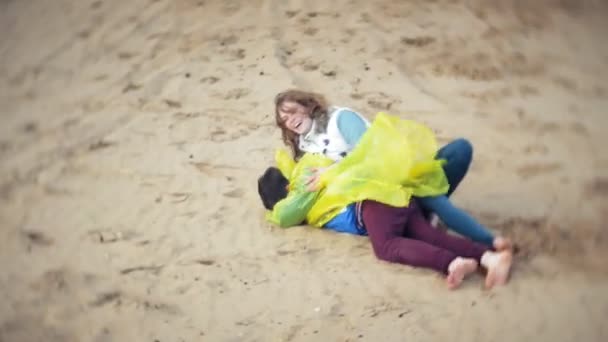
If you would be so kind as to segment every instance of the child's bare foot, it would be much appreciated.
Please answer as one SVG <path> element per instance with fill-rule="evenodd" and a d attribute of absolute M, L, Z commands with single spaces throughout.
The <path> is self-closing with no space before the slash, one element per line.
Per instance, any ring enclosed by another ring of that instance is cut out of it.
<path fill-rule="evenodd" d="M 512 242 L 508 238 L 500 237 L 496 237 L 493 242 L 493 247 L 498 251 L 512 250 L 513 248 Z"/>
<path fill-rule="evenodd" d="M 485 286 L 489 289 L 495 286 L 503 285 L 507 282 L 512 262 L 512 253 L 509 251 L 503 251 L 499 252 L 485 252 L 481 260 L 482 264 L 487 270 L 487 274 L 485 282 Z"/>
<path fill-rule="evenodd" d="M 449 289 L 454 289 L 458 287 L 463 281 L 466 276 L 476 271 L 479 263 L 474 259 L 468 258 L 457 257 L 449 264 L 448 269 L 448 275 L 446 279 L 447 283 Z"/>

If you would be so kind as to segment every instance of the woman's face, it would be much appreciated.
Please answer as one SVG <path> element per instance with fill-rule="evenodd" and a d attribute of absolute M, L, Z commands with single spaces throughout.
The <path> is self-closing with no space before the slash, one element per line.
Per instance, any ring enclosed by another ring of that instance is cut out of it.
<path fill-rule="evenodd" d="M 313 120 L 312 122 L 310 109 L 294 101 L 285 101 L 278 106 L 278 112 L 279 118 L 284 124 L 287 129 L 299 135 L 305 134 L 309 132 L 312 126 Z"/>

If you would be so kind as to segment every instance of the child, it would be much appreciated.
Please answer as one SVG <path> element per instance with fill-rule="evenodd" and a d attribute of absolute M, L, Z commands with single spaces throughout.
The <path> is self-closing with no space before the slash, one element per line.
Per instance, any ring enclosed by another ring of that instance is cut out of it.
<path fill-rule="evenodd" d="M 512 262 L 512 253 L 507 250 L 499 252 L 492 251 L 485 245 L 447 234 L 432 227 L 425 218 L 415 201 L 411 201 L 408 207 L 393 207 L 374 201 L 367 200 L 356 204 L 359 208 L 357 217 L 350 220 L 344 220 L 342 214 L 340 222 L 330 221 L 323 227 L 341 232 L 363 235 L 369 235 L 374 252 L 379 259 L 418 267 L 431 268 L 446 275 L 448 289 L 455 289 L 460 285 L 466 276 L 476 271 L 480 265 L 487 270 L 485 285 L 488 289 L 506 283 Z M 287 180 L 278 168 L 270 167 L 258 180 L 258 191 L 266 209 L 271 210 L 279 201 L 287 196 Z"/>

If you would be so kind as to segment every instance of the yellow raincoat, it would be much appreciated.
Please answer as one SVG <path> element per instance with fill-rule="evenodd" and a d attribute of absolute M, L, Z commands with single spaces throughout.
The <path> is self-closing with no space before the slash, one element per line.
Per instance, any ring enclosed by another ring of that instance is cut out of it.
<path fill-rule="evenodd" d="M 328 168 L 321 177 L 321 190 L 317 192 L 307 192 L 304 184 L 308 170 L 312 167 L 325 167 L 332 164 L 331 160 L 321 155 L 306 154 L 297 164 L 284 150 L 278 151 L 275 157 L 279 169 L 290 180 L 290 191 L 288 197 L 279 202 L 267 216 L 270 221 L 283 227 L 301 224 L 305 219 L 310 225 L 321 227 L 339 213 L 343 208 L 352 203 L 364 200 L 373 200 L 393 206 L 400 207 L 408 206 L 411 196 L 425 197 L 441 195 L 447 193 L 449 186 L 442 167 L 443 160 L 434 160 L 438 147 L 433 131 L 425 126 L 414 121 L 401 119 L 381 112 L 376 117 L 351 153 L 339 162 Z"/>

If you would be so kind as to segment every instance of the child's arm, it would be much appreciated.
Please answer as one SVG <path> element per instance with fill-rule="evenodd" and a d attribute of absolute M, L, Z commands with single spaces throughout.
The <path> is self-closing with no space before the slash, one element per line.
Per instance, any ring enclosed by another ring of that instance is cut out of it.
<path fill-rule="evenodd" d="M 299 193 L 292 192 L 284 199 L 275 205 L 272 212 L 269 213 L 267 217 L 269 221 L 283 228 L 287 228 L 303 224 L 305 221 L 308 213 L 315 202 L 318 194 L 317 192 L 297 192 Z"/>
<path fill-rule="evenodd" d="M 283 228 L 286 228 L 303 224 L 305 221 L 309 211 L 315 203 L 319 192 L 315 190 L 309 190 L 306 183 L 309 176 L 305 173 L 303 173 L 293 180 L 288 189 L 289 191 L 287 197 L 277 203 L 270 214 L 266 217 L 273 223 L 278 225 Z"/>

